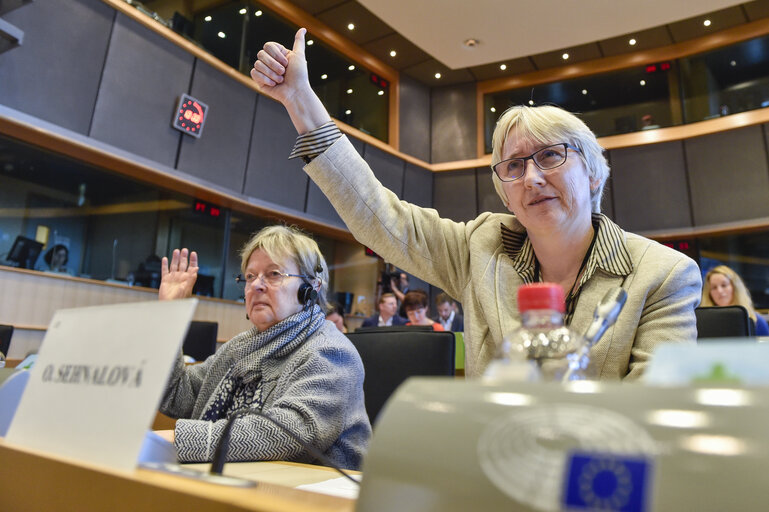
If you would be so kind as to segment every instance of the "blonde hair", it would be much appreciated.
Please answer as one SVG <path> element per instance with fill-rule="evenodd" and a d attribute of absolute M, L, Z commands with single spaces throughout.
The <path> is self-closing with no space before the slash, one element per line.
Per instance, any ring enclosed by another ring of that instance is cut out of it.
<path fill-rule="evenodd" d="M 609 174 L 609 167 L 601 147 L 594 134 L 585 123 L 574 115 L 558 107 L 548 105 L 532 107 L 521 105 L 508 108 L 498 119 L 493 136 L 492 166 L 501 161 L 504 142 L 513 130 L 519 130 L 519 137 L 545 144 L 568 143 L 580 150 L 579 154 L 585 164 L 590 181 L 599 185 L 591 189 L 591 203 L 593 212 L 600 213 L 603 190 Z M 502 182 L 492 171 L 492 180 L 498 194 L 507 207 L 508 202 L 502 186 Z"/>
<path fill-rule="evenodd" d="M 266 227 L 253 235 L 240 251 L 241 261 L 241 272 L 244 273 L 249 260 L 253 252 L 257 250 L 263 250 L 275 263 L 293 261 L 299 269 L 299 273 L 311 277 L 303 280 L 318 290 L 318 303 L 325 312 L 328 306 L 327 297 L 329 276 L 327 264 L 316 242 L 297 228 L 292 226 L 275 225 Z M 318 289 L 315 279 L 320 279 L 320 286 Z"/>
<path fill-rule="evenodd" d="M 732 300 L 730 305 L 739 305 L 746 308 L 751 319 L 756 322 L 756 312 L 749 292 L 743 281 L 737 273 L 729 267 L 724 265 L 719 265 L 708 272 L 703 282 L 701 306 L 716 306 L 710 294 L 710 279 L 714 274 L 718 274 L 722 275 L 728 279 L 732 285 L 733 289 L 733 293 Z"/>

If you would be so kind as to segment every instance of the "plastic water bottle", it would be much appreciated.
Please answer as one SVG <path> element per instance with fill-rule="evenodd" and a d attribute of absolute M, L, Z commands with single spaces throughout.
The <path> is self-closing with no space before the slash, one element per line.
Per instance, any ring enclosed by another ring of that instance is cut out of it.
<path fill-rule="evenodd" d="M 488 367 L 484 377 L 492 379 L 543 381 L 580 380 L 586 378 L 587 360 L 586 342 L 583 337 L 564 325 L 565 302 L 563 289 L 560 285 L 552 283 L 536 283 L 521 286 L 518 291 L 518 305 L 521 318 L 521 326 L 505 337 L 496 358 Z"/>

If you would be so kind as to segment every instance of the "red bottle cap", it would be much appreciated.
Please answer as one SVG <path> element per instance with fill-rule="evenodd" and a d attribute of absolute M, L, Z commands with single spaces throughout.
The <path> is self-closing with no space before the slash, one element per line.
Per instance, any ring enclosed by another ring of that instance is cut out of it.
<path fill-rule="evenodd" d="M 557 311 L 561 313 L 565 313 L 565 305 L 564 292 L 562 287 L 555 283 L 533 283 L 520 286 L 518 290 L 518 308 L 521 313 L 531 310 L 538 310 L 547 309 Z"/>

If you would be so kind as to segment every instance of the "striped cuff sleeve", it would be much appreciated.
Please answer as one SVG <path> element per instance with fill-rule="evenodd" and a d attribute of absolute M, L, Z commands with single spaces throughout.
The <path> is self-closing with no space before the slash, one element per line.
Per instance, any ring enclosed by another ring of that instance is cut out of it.
<path fill-rule="evenodd" d="M 332 120 L 305 134 L 298 136 L 294 146 L 288 158 L 292 159 L 301 157 L 307 163 L 317 156 L 322 153 L 342 136 L 341 132 Z"/>

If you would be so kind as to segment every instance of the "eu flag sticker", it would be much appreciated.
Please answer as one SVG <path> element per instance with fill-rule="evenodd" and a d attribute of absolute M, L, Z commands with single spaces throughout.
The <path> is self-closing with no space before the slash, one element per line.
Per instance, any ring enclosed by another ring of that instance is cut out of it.
<path fill-rule="evenodd" d="M 595 510 L 625 512 L 645 512 L 648 508 L 651 474 L 651 466 L 649 461 L 643 457 L 593 453 L 572 453 L 568 458 L 564 485 L 563 500 L 564 508 L 571 510 Z"/>

